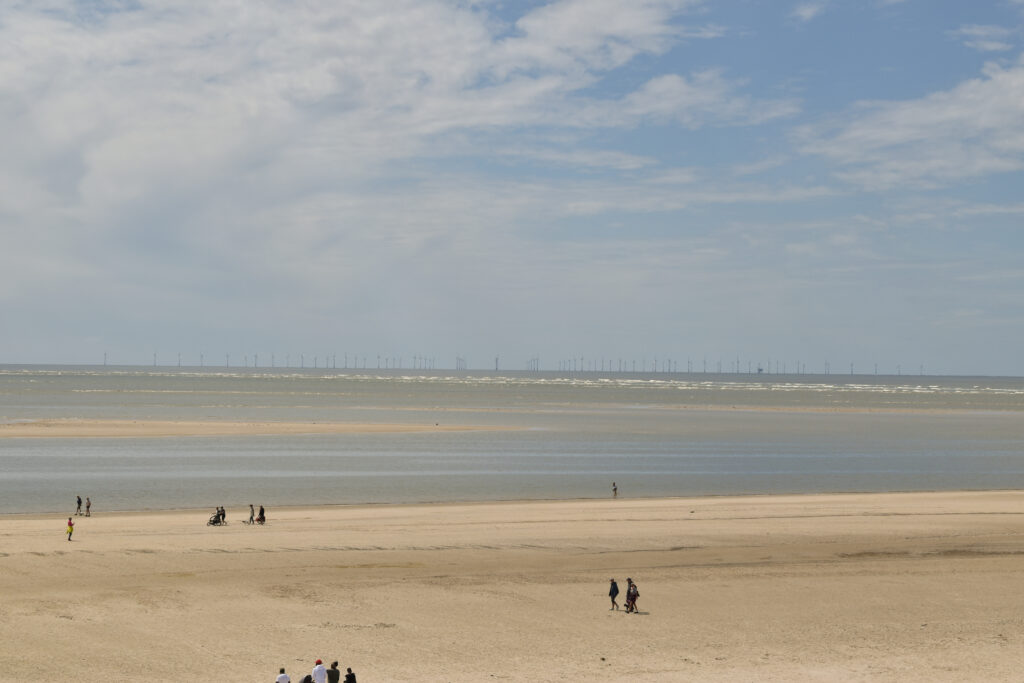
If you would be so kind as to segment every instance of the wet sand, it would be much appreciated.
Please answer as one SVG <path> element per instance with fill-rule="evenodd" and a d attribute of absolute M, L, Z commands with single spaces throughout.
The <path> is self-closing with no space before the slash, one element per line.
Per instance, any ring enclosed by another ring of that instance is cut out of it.
<path fill-rule="evenodd" d="M 52 673 L 80 681 L 272 680 L 282 665 L 299 681 L 317 658 L 351 667 L 364 681 L 805 681 L 983 681 L 1020 680 L 1024 639 L 1024 492 L 819 495 L 270 509 L 267 526 L 244 526 L 248 510 L 230 509 L 226 527 L 208 527 L 206 510 L 94 514 L 78 518 L 71 543 L 60 515 L 0 515 L 0 680 L 25 681 Z M 607 590 L 610 577 L 635 579 L 640 587 L 639 615 L 610 611 Z"/>

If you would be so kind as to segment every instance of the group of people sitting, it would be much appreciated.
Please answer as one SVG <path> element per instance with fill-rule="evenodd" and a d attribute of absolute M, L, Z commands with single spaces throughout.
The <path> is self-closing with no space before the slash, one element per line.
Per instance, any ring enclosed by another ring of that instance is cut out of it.
<path fill-rule="evenodd" d="M 221 525 L 226 524 L 226 509 L 222 506 L 215 508 L 215 513 L 209 518 L 208 525 Z M 247 524 L 264 524 L 266 519 L 264 506 L 260 505 L 258 517 L 254 508 L 250 503 L 250 515 Z"/>
<path fill-rule="evenodd" d="M 295 683 L 339 683 L 341 680 L 341 673 L 338 667 L 338 661 L 332 663 L 329 669 L 325 667 L 320 659 L 317 659 L 314 667 L 311 673 Z M 276 683 L 292 683 L 292 680 L 286 672 L 284 667 L 281 667 L 280 673 L 276 679 Z M 344 678 L 344 683 L 356 683 L 356 677 L 351 668 L 347 668 L 347 672 Z"/>

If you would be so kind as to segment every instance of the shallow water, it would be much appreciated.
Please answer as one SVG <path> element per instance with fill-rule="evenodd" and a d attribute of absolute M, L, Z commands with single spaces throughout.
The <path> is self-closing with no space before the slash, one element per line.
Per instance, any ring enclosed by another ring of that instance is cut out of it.
<path fill-rule="evenodd" d="M 759 493 L 1024 488 L 1024 380 L 1013 378 L 946 378 L 712 375 L 590 375 L 562 377 L 551 374 L 360 374 L 320 370 L 34 367 L 0 367 L 0 421 L 66 417 L 168 420 L 326 421 L 515 426 L 507 431 L 95 439 L 0 438 L 0 513 L 68 511 L 77 495 L 92 497 L 94 510 L 256 506 L 601 497 L 610 495 L 613 480 L 623 497 Z"/>

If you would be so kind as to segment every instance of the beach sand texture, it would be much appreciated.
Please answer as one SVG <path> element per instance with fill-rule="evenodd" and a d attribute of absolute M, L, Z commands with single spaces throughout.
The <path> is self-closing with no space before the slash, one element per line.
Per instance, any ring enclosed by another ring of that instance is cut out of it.
<path fill-rule="evenodd" d="M 1021 681 L 1024 660 L 1024 492 L 975 492 L 579 501 L 271 509 L 266 527 L 243 525 L 248 510 L 230 509 L 227 527 L 206 527 L 210 511 L 111 513 L 76 518 L 74 539 L 67 542 L 62 515 L 0 516 L 0 681 L 24 681 L 52 675 L 77 681 L 271 681 L 282 665 L 299 681 L 318 657 L 350 667 L 366 681 L 867 681 Z M 610 611 L 607 589 L 610 578 L 636 580 L 641 591 L 638 616 Z"/>

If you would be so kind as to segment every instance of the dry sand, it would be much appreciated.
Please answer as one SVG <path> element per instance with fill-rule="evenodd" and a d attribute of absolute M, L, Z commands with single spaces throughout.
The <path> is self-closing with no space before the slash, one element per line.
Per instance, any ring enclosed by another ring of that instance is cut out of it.
<path fill-rule="evenodd" d="M 352 667 L 362 681 L 964 681 L 1022 680 L 1024 672 L 1024 492 L 983 492 L 544 502 L 271 509 L 267 526 L 244 526 L 242 510 L 230 510 L 227 527 L 207 527 L 208 511 L 113 513 L 76 518 L 76 532 L 68 543 L 61 515 L 0 515 L 0 681 L 58 678 L 79 681 L 272 681 L 282 665 L 299 681 L 318 657 Z M 613 576 L 624 590 L 627 576 L 639 582 L 641 614 L 610 611 L 606 587 Z"/>
<path fill-rule="evenodd" d="M 358 433 L 503 430 L 512 428 L 505 427 L 403 423 L 393 424 L 325 422 L 253 422 L 125 420 L 101 419 L 50 419 L 0 423 L 0 438 L 68 438 L 101 437 L 108 438 L 131 437 L 265 435 L 326 434 Z"/>

